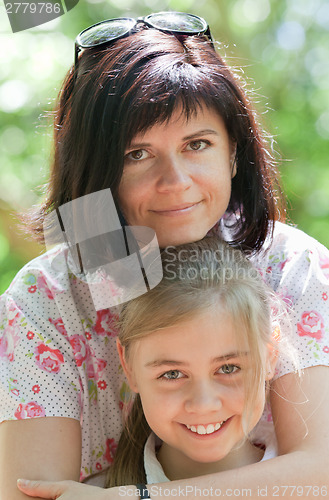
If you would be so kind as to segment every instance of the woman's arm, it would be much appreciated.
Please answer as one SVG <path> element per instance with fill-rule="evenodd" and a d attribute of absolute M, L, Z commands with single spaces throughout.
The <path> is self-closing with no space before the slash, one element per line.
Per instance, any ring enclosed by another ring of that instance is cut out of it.
<path fill-rule="evenodd" d="M 328 422 L 329 408 L 329 368 L 322 366 L 307 368 L 302 379 L 293 374 L 286 375 L 274 382 L 271 400 L 274 420 L 277 432 L 280 456 L 270 460 L 233 470 L 201 477 L 149 486 L 149 490 L 153 499 L 180 497 L 189 500 L 206 497 L 246 497 L 259 500 L 262 496 L 269 498 L 320 498 L 329 497 L 329 481 L 328 477 L 329 463 L 329 426 Z M 51 483 L 43 484 L 38 483 L 30 488 L 24 487 L 24 491 L 32 495 L 38 495 L 43 498 L 70 500 L 83 500 L 84 485 L 77 485 L 70 483 L 55 484 Z M 121 498 L 136 498 L 134 485 L 118 489 L 88 491 L 88 498 L 99 500 L 117 500 Z"/>
<path fill-rule="evenodd" d="M 48 417 L 14 421 L 6 421 L 0 424 L 0 500 L 20 500 L 27 497 L 18 490 L 16 484 L 18 477 L 25 477 L 29 479 L 39 479 L 56 481 L 70 479 L 78 481 L 79 477 L 81 460 L 81 431 L 79 421 L 70 418 L 54 417 Z"/>

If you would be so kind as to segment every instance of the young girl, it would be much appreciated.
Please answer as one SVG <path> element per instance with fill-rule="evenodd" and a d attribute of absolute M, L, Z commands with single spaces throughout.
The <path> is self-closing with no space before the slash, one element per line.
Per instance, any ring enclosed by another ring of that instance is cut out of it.
<path fill-rule="evenodd" d="M 260 419 L 264 409 L 267 383 L 273 377 L 276 364 L 279 334 L 271 321 L 271 301 L 273 297 L 255 269 L 243 255 L 217 239 L 208 237 L 199 242 L 177 247 L 169 247 L 162 255 L 164 275 L 160 284 L 146 294 L 126 304 L 120 316 L 120 325 L 117 345 L 121 363 L 133 392 L 137 394 L 118 444 L 114 462 L 108 473 L 108 487 L 138 483 L 159 483 L 171 480 L 188 478 L 236 468 L 276 456 L 274 430 L 272 435 L 257 434 L 257 447 L 250 438 L 250 433 Z"/>

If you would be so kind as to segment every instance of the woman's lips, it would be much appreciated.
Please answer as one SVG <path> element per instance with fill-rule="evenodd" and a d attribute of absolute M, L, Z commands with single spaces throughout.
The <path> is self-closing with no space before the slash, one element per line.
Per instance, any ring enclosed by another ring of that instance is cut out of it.
<path fill-rule="evenodd" d="M 153 212 L 157 214 L 157 215 L 166 216 L 170 216 L 168 217 L 183 215 L 187 214 L 194 210 L 201 202 L 202 201 L 194 203 L 189 204 L 185 204 L 178 206 L 171 207 L 167 209 L 161 210 L 151 210 L 151 212 Z"/>

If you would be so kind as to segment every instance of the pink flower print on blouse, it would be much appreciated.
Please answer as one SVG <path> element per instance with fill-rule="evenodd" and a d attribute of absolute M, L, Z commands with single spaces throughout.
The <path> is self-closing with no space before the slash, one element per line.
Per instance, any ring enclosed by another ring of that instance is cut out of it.
<path fill-rule="evenodd" d="M 65 338 L 68 338 L 68 335 L 62 318 L 52 319 L 53 318 L 48 318 L 48 321 L 52 324 L 54 325 L 58 332 L 62 334 Z"/>
<path fill-rule="evenodd" d="M 28 340 L 32 340 L 33 339 L 35 335 L 34 332 L 30 331 L 28 331 L 27 335 L 26 335 L 28 339 Z"/>
<path fill-rule="evenodd" d="M 266 270 L 267 273 L 271 274 L 273 270 L 272 267 L 274 265 L 278 268 L 280 272 L 282 272 L 285 266 L 291 259 L 291 257 L 287 258 L 285 253 L 282 251 L 278 253 L 280 254 L 273 254 L 269 256 L 269 262 L 271 263 Z"/>
<path fill-rule="evenodd" d="M 9 360 L 7 361 L 13 362 L 14 360 L 14 355 L 15 347 L 19 344 L 19 340 L 20 340 L 19 336 L 13 327 L 7 327 L 4 332 L 2 337 L 0 340 L 0 357 L 5 357 Z"/>
<path fill-rule="evenodd" d="M 19 391 L 17 384 L 18 386 L 18 382 L 16 379 L 10 378 L 8 380 L 8 386 L 9 390 L 14 396 L 19 397 L 20 395 L 20 389 Z"/>
<path fill-rule="evenodd" d="M 85 338 L 81 335 L 75 334 L 77 335 L 70 336 L 69 339 L 70 343 L 72 347 L 73 351 L 77 364 L 77 366 L 81 366 L 82 364 L 87 358 L 89 354 L 89 347 L 86 342 Z"/>
<path fill-rule="evenodd" d="M 107 309 L 97 311 L 97 317 L 96 322 L 94 326 L 94 331 L 99 335 L 103 336 L 107 335 L 111 337 L 117 336 L 116 322 L 118 319 L 118 315 L 114 314 L 108 309 Z"/>
<path fill-rule="evenodd" d="M 89 355 L 86 361 L 87 365 L 87 371 L 88 379 L 95 379 L 97 382 L 101 377 L 102 379 L 103 372 L 107 364 L 107 360 L 97 358 L 90 356 Z"/>
<path fill-rule="evenodd" d="M 35 402 L 31 402 L 27 403 L 21 403 L 16 410 L 14 414 L 14 416 L 18 419 L 23 419 L 37 417 L 44 417 L 46 416 L 44 408 L 40 405 L 39 405 Z"/>
<path fill-rule="evenodd" d="M 23 283 L 28 286 L 32 286 L 36 285 L 37 280 L 35 275 L 31 273 L 25 274 L 22 278 Z"/>
<path fill-rule="evenodd" d="M 112 464 L 117 447 L 117 444 L 114 439 L 107 439 L 106 444 L 106 450 L 103 457 L 107 462 L 108 464 Z"/>
<path fill-rule="evenodd" d="M 289 294 L 289 290 L 287 287 L 283 287 L 280 292 L 279 295 L 279 296 L 288 307 L 292 307 L 294 300 L 293 296 Z"/>
<path fill-rule="evenodd" d="M 98 381 L 97 385 L 100 390 L 105 390 L 107 388 L 107 384 L 105 380 L 102 380 Z"/>
<path fill-rule="evenodd" d="M 93 404 L 97 404 L 98 396 L 98 389 L 105 389 L 105 387 L 99 387 L 97 382 L 100 380 L 103 380 L 103 372 L 107 364 L 107 360 L 96 358 L 89 347 L 87 358 L 83 364 L 83 367 L 87 374 L 88 380 L 88 389 L 89 399 Z"/>
<path fill-rule="evenodd" d="M 37 365 L 40 369 L 49 373 L 59 373 L 61 366 L 64 362 L 64 357 L 58 349 L 53 349 L 43 343 L 39 343 L 35 350 L 35 355 L 36 353 L 35 360 Z"/>
<path fill-rule="evenodd" d="M 9 307 L 7 322 L 7 324 L 3 331 L 2 337 L 0 339 L 0 357 L 6 357 L 10 362 L 14 362 L 14 355 L 15 347 L 19 344 L 20 340 L 20 324 L 18 324 L 18 320 L 21 314 L 12 308 L 14 307 Z"/>
<path fill-rule="evenodd" d="M 329 279 L 329 259 L 328 255 L 323 253 L 319 253 L 320 267 L 322 270 L 325 277 Z"/>
<path fill-rule="evenodd" d="M 301 322 L 297 323 L 297 327 L 299 336 L 308 336 L 320 341 L 324 334 L 324 322 L 322 316 L 316 311 L 305 311 L 302 315 Z"/>
<path fill-rule="evenodd" d="M 53 300 L 54 298 L 53 294 L 47 283 L 47 282 L 44 276 L 42 275 L 37 277 L 37 285 L 39 290 L 45 293 L 50 300 Z"/>

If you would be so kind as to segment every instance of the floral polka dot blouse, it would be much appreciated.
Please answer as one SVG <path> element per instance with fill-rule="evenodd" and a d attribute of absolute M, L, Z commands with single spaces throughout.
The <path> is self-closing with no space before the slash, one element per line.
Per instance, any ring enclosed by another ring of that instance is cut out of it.
<path fill-rule="evenodd" d="M 111 464 L 121 430 L 122 413 L 129 390 L 117 357 L 115 342 L 115 326 L 116 312 L 108 309 L 95 311 L 87 284 L 80 280 L 70 272 L 65 249 L 57 248 L 33 260 L 20 271 L 8 290 L 1 296 L 0 309 L 0 421 L 50 416 L 68 417 L 79 420 L 82 428 L 82 455 L 81 480 L 106 468 Z M 291 323 L 288 334 L 298 353 L 301 368 L 329 364 L 329 252 L 320 244 L 299 230 L 276 222 L 272 244 L 265 246 L 263 252 L 251 258 L 267 283 L 289 306 Z M 288 359 L 283 358 L 279 361 L 276 378 L 292 371 L 294 367 Z M 269 415 L 264 414 L 264 420 L 269 419 Z"/>

